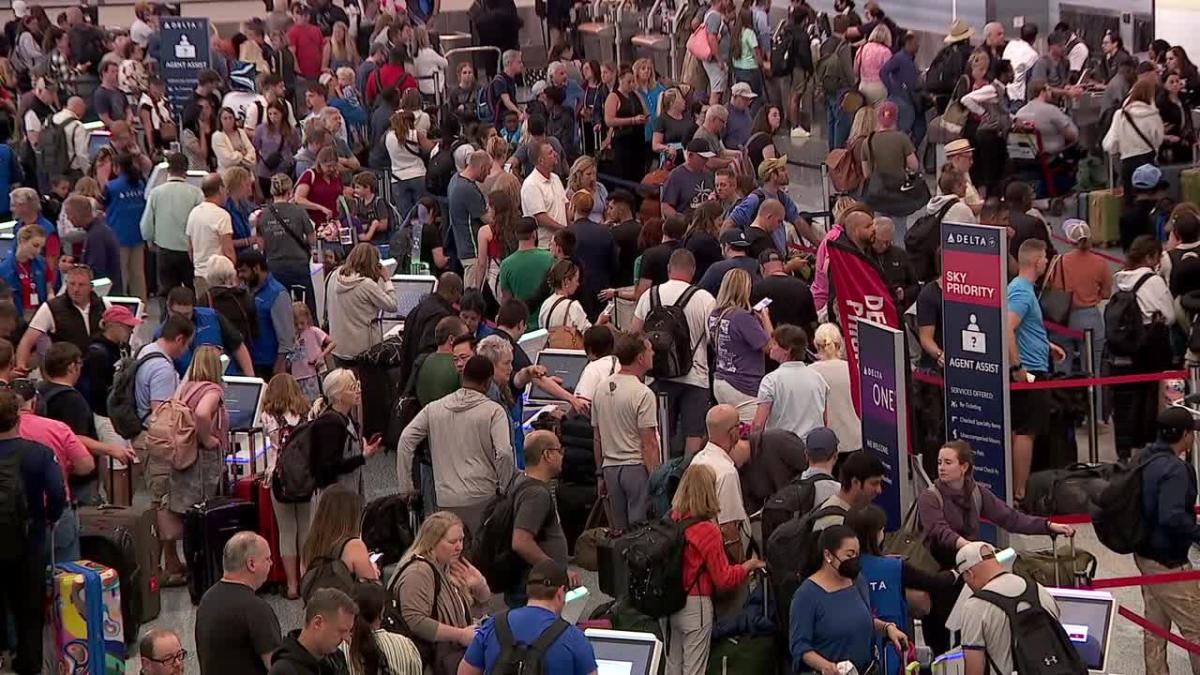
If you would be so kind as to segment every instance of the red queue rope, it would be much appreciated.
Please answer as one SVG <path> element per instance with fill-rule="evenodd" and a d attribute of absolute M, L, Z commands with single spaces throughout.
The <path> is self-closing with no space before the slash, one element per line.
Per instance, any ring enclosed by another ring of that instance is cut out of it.
<path fill-rule="evenodd" d="M 1010 382 L 1010 390 L 1044 390 L 1066 388 L 1076 388 L 1096 386 L 1108 386 L 1151 382 L 1172 379 L 1185 379 L 1189 376 L 1184 370 L 1149 373 L 1114 376 L 1060 379 L 1032 382 Z M 913 380 L 944 388 L 944 379 L 939 376 L 919 371 L 913 371 Z"/>
<path fill-rule="evenodd" d="M 1120 606 L 1117 613 L 1141 628 L 1145 631 L 1160 637 L 1192 654 L 1200 654 L 1200 645 L 1174 633 L 1136 613 L 1124 606 Z"/>
<path fill-rule="evenodd" d="M 1050 332 L 1061 335 L 1068 338 L 1082 340 L 1086 337 L 1084 331 L 1067 327 L 1053 322 L 1044 320 L 1043 323 L 1045 328 Z"/>

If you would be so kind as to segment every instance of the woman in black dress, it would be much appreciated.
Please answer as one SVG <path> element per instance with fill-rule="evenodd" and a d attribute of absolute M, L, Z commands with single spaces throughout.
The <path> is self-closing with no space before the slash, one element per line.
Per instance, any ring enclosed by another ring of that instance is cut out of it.
<path fill-rule="evenodd" d="M 610 93 L 605 103 L 604 117 L 606 126 L 610 129 L 610 141 L 613 152 L 613 164 L 612 171 L 617 177 L 633 182 L 639 182 L 645 174 L 647 146 L 645 142 L 644 127 L 647 117 L 641 98 L 636 92 L 634 87 L 635 79 L 631 68 L 626 65 L 621 67 L 618 76 L 616 89 Z"/>

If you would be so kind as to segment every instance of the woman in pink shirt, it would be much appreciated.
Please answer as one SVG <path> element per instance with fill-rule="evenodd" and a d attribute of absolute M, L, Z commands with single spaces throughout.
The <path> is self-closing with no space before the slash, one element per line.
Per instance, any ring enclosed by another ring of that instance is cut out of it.
<path fill-rule="evenodd" d="M 855 60 L 855 72 L 859 80 L 859 89 L 865 98 L 868 105 L 873 105 L 884 99 L 888 93 L 881 79 L 880 72 L 882 68 L 892 55 L 891 47 L 892 41 L 891 31 L 881 22 L 872 31 L 866 44 L 860 48 Z"/>

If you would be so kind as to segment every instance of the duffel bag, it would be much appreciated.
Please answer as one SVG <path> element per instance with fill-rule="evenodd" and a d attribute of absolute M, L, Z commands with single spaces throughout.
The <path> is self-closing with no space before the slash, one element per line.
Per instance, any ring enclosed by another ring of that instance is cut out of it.
<path fill-rule="evenodd" d="M 1017 558 L 1013 565 L 1013 572 L 1029 580 L 1033 580 L 1046 587 L 1084 587 L 1090 585 L 1095 576 L 1097 567 L 1097 557 L 1091 553 L 1075 547 L 1074 538 L 1070 536 L 1068 547 L 1059 547 L 1056 540 L 1052 538 L 1052 548 L 1048 550 L 1018 552 Z"/>
<path fill-rule="evenodd" d="M 1035 472 L 1030 476 L 1026 484 L 1025 507 L 1030 514 L 1043 516 L 1085 514 L 1090 512 L 1091 504 L 1108 485 L 1116 472 L 1125 470 L 1121 464 L 1087 464 L 1077 463 L 1062 469 L 1054 469 Z"/>

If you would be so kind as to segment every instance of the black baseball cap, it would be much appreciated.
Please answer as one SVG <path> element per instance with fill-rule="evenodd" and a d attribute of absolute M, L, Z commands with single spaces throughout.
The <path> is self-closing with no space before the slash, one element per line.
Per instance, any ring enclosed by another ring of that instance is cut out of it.
<path fill-rule="evenodd" d="M 706 158 L 712 158 L 716 156 L 709 144 L 702 139 L 695 138 L 690 141 L 686 147 L 688 153 L 696 154 Z"/>
<path fill-rule="evenodd" d="M 721 233 L 719 241 L 721 245 L 728 245 L 735 248 L 747 248 L 751 245 L 744 232 L 738 228 L 732 228 Z"/>
<path fill-rule="evenodd" d="M 570 582 L 566 567 L 549 558 L 533 565 L 527 578 L 526 585 L 540 585 L 551 588 L 570 588 Z"/>
<path fill-rule="evenodd" d="M 1157 418 L 1157 424 L 1160 430 L 1184 431 L 1193 430 L 1200 430 L 1200 425 L 1193 414 L 1187 409 L 1177 406 L 1172 406 L 1165 409 Z"/>

